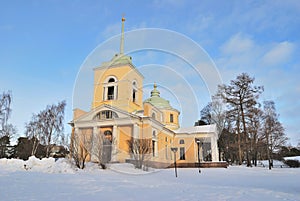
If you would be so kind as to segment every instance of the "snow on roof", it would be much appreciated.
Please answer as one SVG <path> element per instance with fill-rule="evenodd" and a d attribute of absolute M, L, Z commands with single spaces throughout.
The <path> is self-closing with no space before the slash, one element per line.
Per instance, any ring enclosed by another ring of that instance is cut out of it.
<path fill-rule="evenodd" d="M 174 131 L 174 132 L 178 134 L 181 133 L 186 134 L 203 133 L 207 133 L 216 132 L 216 125 L 214 124 L 210 125 L 206 125 L 190 127 L 180 128 L 179 129 Z"/>

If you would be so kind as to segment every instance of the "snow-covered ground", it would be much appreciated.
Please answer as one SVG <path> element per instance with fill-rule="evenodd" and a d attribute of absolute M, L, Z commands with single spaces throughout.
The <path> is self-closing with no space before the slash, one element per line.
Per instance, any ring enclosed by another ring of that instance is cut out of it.
<path fill-rule="evenodd" d="M 28 161 L 0 159 L 0 200 L 114 200 L 193 200 L 300 200 L 300 168 L 275 168 L 271 170 L 261 167 L 251 168 L 232 166 L 226 169 L 202 169 L 201 175 L 195 168 L 178 169 L 178 177 L 174 177 L 174 169 L 153 170 L 152 169 L 147 172 L 135 169 L 129 164 L 113 164 L 106 170 L 100 170 L 96 164 L 88 164 L 85 170 L 77 170 L 67 159 L 61 159 L 56 162 L 52 158 L 40 160 L 31 157 Z"/>

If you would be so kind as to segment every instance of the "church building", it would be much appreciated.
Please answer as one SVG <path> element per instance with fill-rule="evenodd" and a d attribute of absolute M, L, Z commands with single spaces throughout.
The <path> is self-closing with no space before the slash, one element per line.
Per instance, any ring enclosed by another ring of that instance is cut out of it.
<path fill-rule="evenodd" d="M 168 167 L 173 164 L 175 158 L 178 165 L 184 167 L 195 167 L 200 161 L 202 165 L 219 161 L 219 156 L 217 142 L 218 138 L 216 126 L 214 125 L 194 126 L 185 128 L 179 126 L 179 121 L 180 111 L 173 107 L 168 100 L 164 99 L 159 90 L 159 84 L 153 83 L 153 89 L 146 100 L 143 100 L 143 76 L 134 65 L 130 56 L 124 54 L 124 26 L 125 18 L 122 18 L 122 26 L 120 48 L 120 52 L 114 56 L 110 61 L 102 63 L 101 65 L 94 68 L 94 83 L 93 98 L 90 111 L 84 111 L 78 108 L 74 109 L 73 114 L 73 120 L 69 123 L 72 127 L 72 135 L 71 144 L 75 137 L 81 136 L 91 141 L 97 137 L 101 136 L 105 139 L 105 160 L 110 163 L 117 162 L 121 163 L 134 161 L 135 159 L 130 142 L 135 139 L 144 139 L 148 141 L 147 149 L 144 160 L 149 166 L 158 167 Z M 81 154 L 87 153 L 88 160 L 97 162 L 97 158 L 94 154 L 81 144 Z M 91 149 L 96 149 L 98 145 L 94 143 L 90 143 Z"/>

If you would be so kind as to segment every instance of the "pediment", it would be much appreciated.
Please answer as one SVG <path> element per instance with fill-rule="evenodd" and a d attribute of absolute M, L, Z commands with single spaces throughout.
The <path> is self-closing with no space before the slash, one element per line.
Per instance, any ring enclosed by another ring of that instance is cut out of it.
<path fill-rule="evenodd" d="M 77 119 L 76 118 L 75 122 L 93 121 L 97 120 L 114 119 L 122 119 L 131 117 L 132 118 L 136 117 L 137 119 L 137 116 L 135 115 L 119 109 L 119 108 L 114 107 L 109 105 L 104 104 L 88 112 Z"/>

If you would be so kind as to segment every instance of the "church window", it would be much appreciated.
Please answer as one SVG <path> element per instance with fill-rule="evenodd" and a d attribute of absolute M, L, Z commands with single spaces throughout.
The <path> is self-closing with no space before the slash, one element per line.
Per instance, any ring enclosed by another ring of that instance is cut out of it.
<path fill-rule="evenodd" d="M 108 89 L 107 96 L 107 100 L 114 100 L 114 88 L 116 87 L 112 86 L 109 86 Z"/>
<path fill-rule="evenodd" d="M 180 160 L 185 160 L 185 148 L 184 147 L 180 147 Z"/>
<path fill-rule="evenodd" d="M 170 114 L 170 122 L 173 123 L 174 121 L 174 119 L 173 114 Z"/>
<path fill-rule="evenodd" d="M 154 158 L 156 155 L 156 141 L 154 140 L 152 140 L 152 152 Z"/>
<path fill-rule="evenodd" d="M 117 98 L 117 79 L 115 77 L 111 76 L 107 78 L 105 83 L 104 84 L 104 92 L 103 96 L 104 95 L 103 99 L 106 100 L 116 100 Z"/>
<path fill-rule="evenodd" d="M 168 159 L 168 145 L 165 145 L 165 158 Z"/>
<path fill-rule="evenodd" d="M 132 96 L 133 102 L 136 102 L 136 91 L 137 90 L 133 89 L 133 93 Z"/>
<path fill-rule="evenodd" d="M 152 118 L 155 119 L 156 119 L 156 117 L 155 113 L 152 113 Z"/>
<path fill-rule="evenodd" d="M 118 118 L 117 112 L 116 114 L 114 111 L 109 110 L 105 110 L 103 111 L 102 111 L 96 114 L 94 118 L 95 120 L 108 119 Z"/>
<path fill-rule="evenodd" d="M 136 102 L 137 98 L 137 85 L 135 80 L 133 83 L 132 97 L 132 101 L 135 102 Z"/>
<path fill-rule="evenodd" d="M 154 138 L 156 138 L 156 131 L 153 131 L 152 136 Z"/>
<path fill-rule="evenodd" d="M 179 144 L 184 144 L 185 143 L 183 139 L 182 138 L 179 142 Z"/>
<path fill-rule="evenodd" d="M 109 83 L 114 82 L 115 82 L 115 79 L 114 78 L 110 78 L 108 81 Z"/>

